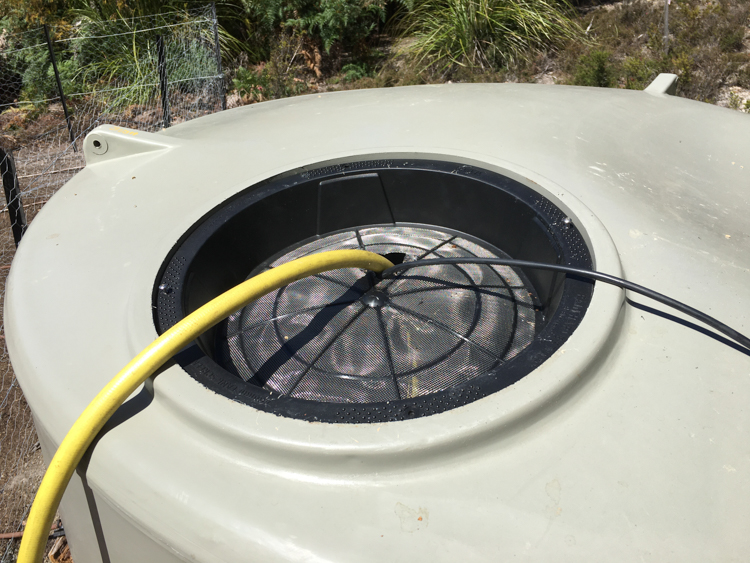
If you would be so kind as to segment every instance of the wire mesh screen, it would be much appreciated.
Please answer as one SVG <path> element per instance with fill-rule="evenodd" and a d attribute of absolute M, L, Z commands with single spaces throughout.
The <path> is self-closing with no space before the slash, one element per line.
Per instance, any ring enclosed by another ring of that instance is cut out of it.
<path fill-rule="evenodd" d="M 335 403 L 376 403 L 425 396 L 477 378 L 515 356 L 533 341 L 535 330 L 534 296 L 519 276 L 511 267 L 470 264 L 462 265 L 439 265 L 416 270 L 392 280 L 380 280 L 355 268 L 337 270 L 302 279 L 266 295 L 230 316 L 220 327 L 216 361 L 243 379 L 283 395 L 306 400 Z M 404 261 L 445 257 L 494 257 L 498 255 L 462 237 L 433 229 L 398 226 L 385 226 L 360 229 L 325 237 L 286 253 L 269 266 L 274 267 L 305 255 L 327 250 L 359 248 L 384 255 L 404 255 Z"/>
<path fill-rule="evenodd" d="M 51 196 L 85 165 L 81 145 L 87 132 L 105 123 L 153 132 L 224 108 L 225 104 L 217 25 L 214 10 L 210 6 L 197 10 L 126 19 L 99 21 L 83 19 L 66 28 L 43 27 L 15 34 L 0 29 L 0 170 L 5 197 L 0 220 L 0 292 L 4 296 L 6 279 L 17 242 L 25 228 Z M 4 325 L 0 324 L 0 525 L 0 535 L 20 531 L 44 470 L 33 422 L 9 362 L 4 335 Z M 16 540 L 0 539 L 0 562 L 15 560 Z"/>

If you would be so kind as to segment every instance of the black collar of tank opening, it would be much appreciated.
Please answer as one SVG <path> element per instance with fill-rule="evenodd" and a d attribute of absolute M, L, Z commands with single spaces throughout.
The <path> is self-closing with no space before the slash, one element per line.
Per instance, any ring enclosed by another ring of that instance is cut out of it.
<path fill-rule="evenodd" d="M 472 166 L 442 161 L 388 159 L 325 165 L 295 171 L 249 187 L 207 213 L 175 245 L 165 260 L 154 285 L 153 302 L 155 327 L 160 334 L 181 320 L 191 308 L 188 283 L 202 260 L 201 252 L 233 218 L 252 212 L 253 206 L 263 206 L 262 213 L 267 216 L 275 205 L 299 205 L 308 208 L 300 210 L 301 224 L 307 216 L 314 217 L 308 226 L 292 225 L 291 240 L 278 240 L 277 247 L 260 249 L 265 254 L 254 257 L 250 263 L 238 266 L 240 272 L 227 272 L 227 278 L 244 279 L 252 269 L 289 245 L 315 236 L 351 226 L 336 224 L 337 213 L 321 220 L 320 208 L 316 212 L 314 198 L 320 199 L 319 184 L 340 178 L 379 174 L 385 187 L 387 210 L 396 221 L 444 227 L 467 233 L 457 211 L 439 201 L 441 186 L 469 182 L 473 190 L 466 190 L 466 198 L 477 197 L 473 210 L 481 216 L 466 218 L 466 225 L 490 223 L 469 235 L 482 238 L 482 232 L 503 220 L 510 221 L 521 211 L 528 210 L 529 219 L 548 239 L 547 244 L 558 255 L 551 261 L 589 269 L 593 267 L 590 252 L 579 231 L 557 206 L 527 186 L 500 174 Z M 217 364 L 204 350 L 211 347 L 210 340 L 192 344 L 175 357 L 176 362 L 191 376 L 207 388 L 233 400 L 270 413 L 303 420 L 333 423 L 377 423 L 418 418 L 460 407 L 512 385 L 541 365 L 568 339 L 581 322 L 592 297 L 593 285 L 589 280 L 569 277 L 556 281 L 562 289 L 558 294 L 555 312 L 532 342 L 516 356 L 483 375 L 443 391 L 415 398 L 388 402 L 359 404 L 318 402 L 284 396 L 246 382 Z M 506 218 L 504 209 L 489 209 L 496 189 L 498 198 L 517 206 Z M 302 197 L 313 185 L 315 194 L 308 198 Z M 522 250 L 507 252 L 515 258 L 521 258 Z M 223 287 L 205 301 L 221 293 Z"/>

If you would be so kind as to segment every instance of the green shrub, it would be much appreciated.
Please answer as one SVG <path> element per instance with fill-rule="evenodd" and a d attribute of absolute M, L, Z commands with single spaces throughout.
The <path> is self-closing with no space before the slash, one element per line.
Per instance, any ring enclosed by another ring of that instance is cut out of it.
<path fill-rule="evenodd" d="M 49 59 L 49 55 L 47 49 L 29 49 L 18 54 L 15 61 L 15 68 L 21 70 L 23 86 L 20 96 L 20 100 L 31 101 L 48 99 L 57 95 L 53 70 Z"/>
<path fill-rule="evenodd" d="M 657 73 L 653 63 L 644 58 L 639 56 L 627 57 L 623 62 L 622 66 L 625 82 L 626 89 L 643 90 L 651 82 Z"/>
<path fill-rule="evenodd" d="M 301 38 L 293 36 L 288 32 L 284 32 L 274 43 L 268 61 L 253 69 L 240 67 L 237 71 L 233 84 L 236 91 L 246 102 L 257 102 L 272 99 L 288 97 L 300 94 L 307 87 L 303 82 L 294 76 L 294 62 L 301 45 Z"/>
<path fill-rule="evenodd" d="M 237 69 L 233 82 L 234 89 L 241 98 L 246 101 L 255 102 L 261 101 L 268 90 L 268 84 L 262 72 L 258 72 L 249 68 L 241 67 Z"/>
<path fill-rule="evenodd" d="M 729 30 L 719 38 L 719 43 L 720 49 L 724 52 L 735 52 L 740 51 L 743 47 L 744 31 L 744 26 L 738 29 Z"/>
<path fill-rule="evenodd" d="M 730 109 L 740 110 L 743 101 L 741 97 L 735 92 L 730 92 L 727 104 Z"/>
<path fill-rule="evenodd" d="M 370 75 L 367 68 L 367 65 L 363 63 L 350 63 L 343 66 L 341 70 L 342 75 L 342 80 L 345 82 L 352 82 L 366 77 Z"/>
<path fill-rule="evenodd" d="M 608 51 L 602 50 L 595 50 L 579 58 L 576 68 L 574 79 L 574 84 L 583 86 L 604 87 L 611 87 L 616 85 L 616 75 L 611 60 L 611 55 Z"/>
<path fill-rule="evenodd" d="M 385 19 L 386 13 L 386 0 L 243 0 L 248 14 L 255 19 L 268 37 L 272 37 L 285 29 L 296 35 L 304 34 L 313 41 L 322 45 L 326 52 L 330 52 L 333 45 L 339 43 L 346 49 L 361 50 L 362 44 Z"/>
<path fill-rule="evenodd" d="M 692 85 L 695 72 L 695 62 L 689 51 L 683 50 L 672 54 L 667 61 L 669 71 L 678 75 L 679 79 L 677 84 L 678 88 L 678 92 L 688 90 Z"/>

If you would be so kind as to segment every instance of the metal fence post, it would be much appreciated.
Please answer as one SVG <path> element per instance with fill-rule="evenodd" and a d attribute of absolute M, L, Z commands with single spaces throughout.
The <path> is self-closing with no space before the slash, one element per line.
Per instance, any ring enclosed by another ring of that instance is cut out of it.
<path fill-rule="evenodd" d="M 220 77 L 219 84 L 221 95 L 221 106 L 222 110 L 226 110 L 226 90 L 224 82 L 224 77 L 222 67 L 222 61 L 218 30 L 218 23 L 215 2 L 212 2 L 213 31 L 215 44 L 215 53 L 217 64 L 218 73 Z"/>
<path fill-rule="evenodd" d="M 168 128 L 171 122 L 171 118 L 168 95 L 168 82 L 165 52 L 163 36 L 157 34 L 156 39 L 159 77 L 161 93 L 163 114 L 163 127 Z"/>
<path fill-rule="evenodd" d="M 43 27 L 53 69 L 56 80 L 57 86 L 69 133 L 69 136 L 74 152 L 77 152 L 77 148 L 75 144 L 75 138 L 72 129 L 71 119 L 69 113 L 65 99 L 60 77 L 56 63 L 54 51 L 47 24 L 44 24 Z"/>
<path fill-rule="evenodd" d="M 25 212 L 22 204 L 19 185 L 14 161 L 11 153 L 7 152 L 0 148 L 0 173 L 7 205 L 8 213 L 14 239 L 17 247 L 27 227 Z"/>
<path fill-rule="evenodd" d="M 665 53 L 668 53 L 669 49 L 669 8 L 670 0 L 665 0 L 664 15 L 664 45 Z"/>

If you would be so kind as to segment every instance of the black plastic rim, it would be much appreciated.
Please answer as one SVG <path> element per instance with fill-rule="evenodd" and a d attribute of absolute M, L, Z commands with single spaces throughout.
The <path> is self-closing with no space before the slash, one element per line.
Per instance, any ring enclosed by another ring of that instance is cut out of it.
<path fill-rule="evenodd" d="M 591 254 L 579 231 L 558 207 L 532 189 L 505 176 L 476 167 L 440 161 L 394 159 L 325 165 L 309 170 L 295 171 L 250 187 L 210 211 L 177 242 L 164 263 L 154 285 L 153 300 L 155 328 L 161 334 L 198 307 L 245 278 L 254 269 L 285 248 L 303 240 L 352 227 L 392 223 L 411 223 L 453 230 L 490 243 L 515 258 L 554 262 L 587 269 L 592 268 Z M 380 403 L 338 403 L 318 402 L 283 396 L 241 380 L 213 360 L 211 331 L 174 358 L 187 373 L 208 388 L 235 401 L 282 416 L 329 423 L 363 423 L 405 420 L 434 414 L 459 407 L 506 388 L 532 372 L 547 359 L 568 339 L 581 321 L 593 295 L 592 281 L 531 270 L 524 273 L 533 283 L 547 310 L 546 322 L 532 343 L 515 357 L 483 375 L 446 390 L 416 398 Z"/>

